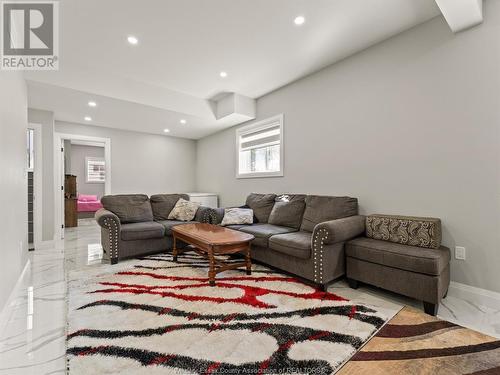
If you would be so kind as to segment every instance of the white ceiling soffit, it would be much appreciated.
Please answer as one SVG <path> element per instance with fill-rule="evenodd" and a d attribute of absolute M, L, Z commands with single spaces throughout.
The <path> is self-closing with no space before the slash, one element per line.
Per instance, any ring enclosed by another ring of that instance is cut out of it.
<path fill-rule="evenodd" d="M 456 33 L 477 25 L 483 22 L 482 4 L 483 0 L 435 0 L 452 31 Z"/>
<path fill-rule="evenodd" d="M 92 94 L 63 87 L 45 84 L 28 80 L 28 107 L 38 109 L 42 109 L 54 112 L 55 120 L 89 125 L 100 126 L 147 133 L 165 135 L 164 129 L 169 129 L 168 135 L 173 136 L 192 139 L 198 139 L 231 126 L 235 124 L 234 118 L 224 118 L 220 120 L 203 118 L 184 113 L 176 112 L 110 97 Z M 92 108 L 87 105 L 89 101 L 97 102 L 97 106 Z M 85 116 L 90 116 L 91 121 L 84 121 Z M 180 120 L 186 120 L 184 125 Z"/>
<path fill-rule="evenodd" d="M 133 108 L 141 108 L 140 113 L 151 111 L 149 118 L 155 118 L 157 126 L 163 112 L 163 122 L 169 123 L 175 116 L 194 118 L 181 130 L 171 129 L 170 135 L 198 138 L 247 119 L 247 114 L 235 112 L 217 120 L 217 103 L 222 94 L 229 93 L 255 99 L 357 52 L 439 15 L 439 9 L 434 0 L 171 0 L 150 0 L 143 2 L 128 0 L 60 0 L 60 71 L 26 72 L 26 78 L 32 82 L 49 85 L 49 91 L 58 93 L 46 96 L 40 86 L 30 94 L 31 101 L 61 110 L 55 112 L 56 120 L 70 117 L 81 123 L 81 112 L 70 113 L 69 108 L 79 108 L 86 103 L 74 103 L 65 108 L 50 99 L 60 94 L 55 88 L 73 90 L 75 100 L 86 95 L 103 97 L 104 101 L 116 99 L 116 104 L 125 102 Z M 104 117 L 94 116 L 95 124 L 118 128 L 128 126 L 120 123 L 122 115 Z M 292 22 L 299 14 L 305 18 L 305 23 L 299 27 Z M 137 37 L 139 44 L 132 46 L 126 41 L 129 34 Z M 154 127 L 142 121 L 135 124 L 137 130 Z M 220 77 L 221 70 L 227 72 L 227 78 Z M 97 110 L 106 111 L 101 103 Z M 191 122 L 199 125 L 190 130 Z"/>

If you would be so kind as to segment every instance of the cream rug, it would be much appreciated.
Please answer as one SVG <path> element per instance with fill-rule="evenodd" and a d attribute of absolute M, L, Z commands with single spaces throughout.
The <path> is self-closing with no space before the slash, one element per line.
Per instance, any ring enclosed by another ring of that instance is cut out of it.
<path fill-rule="evenodd" d="M 294 278 L 254 264 L 251 277 L 238 270 L 219 273 L 216 288 L 208 285 L 206 260 L 193 253 L 185 253 L 179 257 L 179 263 L 173 263 L 170 254 L 156 255 L 94 270 L 90 276 L 84 270 L 69 274 L 68 329 L 67 347 L 69 375 L 128 374 L 332 374 L 358 350 L 395 312 L 372 307 L 346 299 L 331 290 L 327 294 Z"/>

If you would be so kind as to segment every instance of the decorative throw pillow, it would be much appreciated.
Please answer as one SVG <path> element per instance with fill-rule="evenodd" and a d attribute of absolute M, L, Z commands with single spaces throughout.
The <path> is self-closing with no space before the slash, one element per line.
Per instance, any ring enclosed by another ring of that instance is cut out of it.
<path fill-rule="evenodd" d="M 200 207 L 200 203 L 193 202 L 180 198 L 177 202 L 172 210 L 168 216 L 168 220 L 192 221 L 194 218 L 199 207 Z"/>
<path fill-rule="evenodd" d="M 222 218 L 221 226 L 241 224 L 253 224 L 253 210 L 244 208 L 229 208 L 225 210 L 223 220 Z"/>
<path fill-rule="evenodd" d="M 370 215 L 366 217 L 366 237 L 371 238 L 399 243 L 406 245 L 438 249 L 441 244 L 441 220 L 438 218 L 416 217 L 391 215 Z"/>
<path fill-rule="evenodd" d="M 253 223 L 256 224 L 254 223 L 259 223 L 259 221 L 256 216 L 254 211 L 253 214 Z M 245 209 L 251 209 L 250 206 L 246 205 L 241 206 L 236 208 Z"/>

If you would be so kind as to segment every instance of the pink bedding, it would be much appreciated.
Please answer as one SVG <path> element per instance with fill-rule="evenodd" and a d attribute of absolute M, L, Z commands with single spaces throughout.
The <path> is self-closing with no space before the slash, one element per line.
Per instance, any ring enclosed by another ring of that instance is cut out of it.
<path fill-rule="evenodd" d="M 77 203 L 77 211 L 80 212 L 94 212 L 98 210 L 103 207 L 100 201 L 99 200 L 95 201 L 82 201 L 78 200 Z"/>

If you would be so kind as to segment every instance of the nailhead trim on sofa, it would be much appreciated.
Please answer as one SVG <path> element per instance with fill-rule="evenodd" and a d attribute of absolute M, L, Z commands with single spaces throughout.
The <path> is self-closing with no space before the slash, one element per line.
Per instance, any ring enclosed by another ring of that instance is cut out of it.
<path fill-rule="evenodd" d="M 314 274 L 314 280 L 316 283 L 323 284 L 323 251 L 324 241 L 328 239 L 329 235 L 328 231 L 325 229 L 320 229 L 315 232 L 313 240 L 313 252 Z"/>
<path fill-rule="evenodd" d="M 104 226 L 108 229 L 109 233 L 109 237 L 110 253 L 109 255 L 110 259 L 118 258 L 118 227 L 117 223 L 113 220 L 106 218 L 104 220 Z"/>

